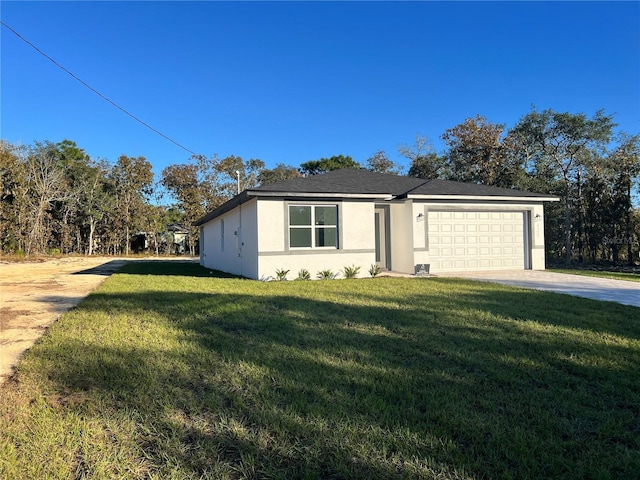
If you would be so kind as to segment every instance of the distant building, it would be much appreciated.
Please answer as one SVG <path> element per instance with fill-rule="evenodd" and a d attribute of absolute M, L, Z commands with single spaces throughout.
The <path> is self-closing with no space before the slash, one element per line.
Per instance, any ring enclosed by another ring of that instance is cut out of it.
<path fill-rule="evenodd" d="M 137 232 L 131 239 L 131 250 L 135 253 L 139 253 L 148 252 L 156 249 L 155 241 L 158 240 L 157 253 L 162 254 L 174 254 L 181 255 L 187 253 L 189 249 L 189 229 L 178 223 L 168 224 L 165 231 L 157 234 L 150 232 Z"/>

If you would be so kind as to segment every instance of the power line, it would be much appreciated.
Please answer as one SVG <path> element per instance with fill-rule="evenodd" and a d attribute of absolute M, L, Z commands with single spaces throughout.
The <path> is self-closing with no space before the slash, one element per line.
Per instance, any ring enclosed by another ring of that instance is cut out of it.
<path fill-rule="evenodd" d="M 136 121 L 177 146 L 195 156 L 199 156 L 200 155 L 191 150 L 153 127 L 114 102 L 94 88 L 78 77 L 73 73 L 44 52 L 35 45 L 29 41 L 8 25 L 4 21 L 0 20 L 0 24 L 10 31 L 20 39 L 39 53 L 88 89 Z"/>

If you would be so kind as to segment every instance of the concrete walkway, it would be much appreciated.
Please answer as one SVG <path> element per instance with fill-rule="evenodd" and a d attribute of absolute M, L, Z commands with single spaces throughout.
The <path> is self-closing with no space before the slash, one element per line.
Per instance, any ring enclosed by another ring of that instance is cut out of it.
<path fill-rule="evenodd" d="M 606 301 L 610 301 L 632 306 L 640 307 L 640 282 L 636 282 L 542 271 L 518 270 L 520 271 L 499 271 L 465 272 L 439 274 L 440 277 L 453 277 L 492 282 L 560 293 Z"/>

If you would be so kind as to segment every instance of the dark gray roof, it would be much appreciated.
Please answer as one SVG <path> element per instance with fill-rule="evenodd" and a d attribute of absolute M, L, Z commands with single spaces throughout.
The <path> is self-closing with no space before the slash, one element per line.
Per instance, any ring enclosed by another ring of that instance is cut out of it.
<path fill-rule="evenodd" d="M 261 193 L 290 193 L 294 194 L 307 193 L 313 194 L 324 193 L 328 194 L 363 195 L 378 194 L 402 198 L 408 195 L 448 195 L 481 196 L 537 197 L 548 198 L 552 196 L 531 192 L 476 184 L 444 180 L 426 180 L 417 178 L 352 169 L 341 169 L 322 174 L 301 178 L 295 178 L 256 188 L 250 189 L 249 194 L 259 195 Z"/>
<path fill-rule="evenodd" d="M 252 192 L 269 192 L 312 193 L 341 194 L 356 195 L 360 194 L 367 195 L 374 194 L 398 196 L 425 183 L 425 180 L 416 178 L 393 175 L 355 169 L 341 169 L 325 173 L 302 178 L 295 178 L 251 189 Z"/>
<path fill-rule="evenodd" d="M 424 196 L 441 196 L 524 197 L 541 201 L 556 200 L 554 196 L 511 189 L 443 180 L 426 180 L 417 178 L 387 174 L 355 169 L 343 169 L 307 177 L 290 179 L 246 190 L 208 214 L 197 220 L 194 225 L 199 226 L 218 216 L 255 197 L 265 196 L 298 197 L 307 194 L 314 196 L 321 194 L 336 196 L 343 195 L 352 197 L 373 195 L 385 198 L 391 197 L 400 199 L 415 195 Z"/>
<path fill-rule="evenodd" d="M 423 183 L 406 194 L 411 195 L 443 195 L 470 196 L 523 197 L 545 199 L 556 198 L 550 195 L 542 194 L 519 190 L 469 183 L 435 179 Z"/>

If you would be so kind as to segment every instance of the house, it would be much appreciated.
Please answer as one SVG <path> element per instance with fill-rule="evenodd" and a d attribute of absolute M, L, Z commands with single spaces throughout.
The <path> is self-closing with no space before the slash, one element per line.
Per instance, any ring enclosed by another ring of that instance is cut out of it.
<path fill-rule="evenodd" d="M 482 270 L 545 269 L 543 203 L 559 199 L 550 195 L 443 180 L 427 180 L 353 169 L 343 169 L 304 178 L 297 178 L 246 190 L 195 222 L 200 228 L 200 262 L 203 266 L 255 279 L 274 277 L 277 269 L 289 270 L 292 278 L 304 267 L 313 275 L 328 268 L 336 274 L 346 266 L 360 266 L 360 276 L 365 276 L 373 263 L 387 270 L 411 274 L 429 269 L 430 273 Z"/>
<path fill-rule="evenodd" d="M 149 252 L 152 247 L 152 242 L 154 245 L 156 255 L 161 251 L 167 253 L 179 255 L 187 252 L 189 233 L 189 229 L 180 224 L 172 223 L 167 225 L 166 230 L 160 233 L 139 231 L 131 237 L 131 249 L 134 253 Z"/>

